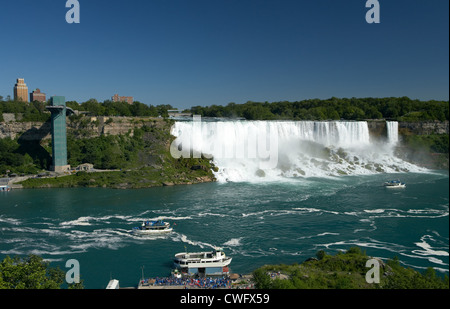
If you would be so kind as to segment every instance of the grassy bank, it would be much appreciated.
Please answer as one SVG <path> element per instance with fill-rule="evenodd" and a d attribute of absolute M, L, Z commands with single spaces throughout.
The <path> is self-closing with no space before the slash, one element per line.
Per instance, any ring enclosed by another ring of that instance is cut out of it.
<path fill-rule="evenodd" d="M 213 181 L 214 177 L 210 173 L 200 169 L 194 171 L 187 168 L 178 171 L 177 173 L 165 172 L 151 168 L 143 168 L 138 170 L 103 172 L 90 173 L 86 172 L 78 172 L 72 175 L 60 177 L 44 178 L 29 179 L 21 183 L 24 188 L 59 188 L 82 187 L 105 187 L 122 189 L 137 188 L 145 188 L 159 186 L 166 186 L 207 182 Z"/>

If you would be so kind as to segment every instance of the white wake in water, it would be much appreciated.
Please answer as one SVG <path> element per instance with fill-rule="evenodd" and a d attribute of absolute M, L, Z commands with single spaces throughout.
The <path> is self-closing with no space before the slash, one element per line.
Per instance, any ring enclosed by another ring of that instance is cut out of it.
<path fill-rule="evenodd" d="M 301 177 L 323 177 L 347 175 L 361 175 L 381 173 L 420 172 L 426 171 L 393 155 L 398 139 L 398 122 L 386 122 L 387 136 L 385 140 L 371 141 L 367 122 L 363 121 L 243 121 L 195 122 L 176 122 L 171 132 L 176 138 L 174 147 L 183 157 L 201 155 L 212 158 L 219 170 L 215 174 L 218 181 L 248 182 L 277 181 Z"/>

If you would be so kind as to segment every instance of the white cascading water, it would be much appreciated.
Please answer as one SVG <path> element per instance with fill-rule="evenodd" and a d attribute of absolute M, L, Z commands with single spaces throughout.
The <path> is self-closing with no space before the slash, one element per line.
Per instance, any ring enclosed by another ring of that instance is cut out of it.
<path fill-rule="evenodd" d="M 395 157 L 393 150 L 398 140 L 398 122 L 391 122 L 387 123 L 388 137 L 388 142 L 371 142 L 367 121 L 233 121 L 195 122 L 176 122 L 171 132 L 176 138 L 172 148 L 178 156 L 184 151 L 183 157 L 200 157 L 201 154 L 207 157 L 212 157 L 214 163 L 219 169 L 215 174 L 218 181 L 249 182 L 274 181 L 284 180 L 297 177 L 322 177 L 348 175 L 357 175 L 414 171 L 422 171 L 418 167 Z"/>

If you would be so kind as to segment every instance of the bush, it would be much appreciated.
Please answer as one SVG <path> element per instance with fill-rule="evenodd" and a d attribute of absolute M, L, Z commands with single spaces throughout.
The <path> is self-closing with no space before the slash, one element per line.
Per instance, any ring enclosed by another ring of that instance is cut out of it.
<path fill-rule="evenodd" d="M 309 259 L 305 262 L 299 265 L 267 265 L 258 269 L 253 272 L 256 288 L 269 289 L 289 289 L 293 288 L 298 289 L 310 288 L 317 289 L 326 289 L 330 288 L 337 289 L 376 289 L 380 288 L 389 289 L 449 289 L 449 280 L 447 275 L 443 279 L 437 275 L 434 269 L 430 268 L 423 274 L 409 268 L 405 268 L 401 266 L 399 261 L 396 257 L 382 265 L 380 270 L 381 276 L 381 284 L 370 284 L 366 282 L 365 275 L 368 270 L 365 265 L 369 257 L 358 247 L 352 247 L 345 254 L 339 253 L 333 256 L 325 254 L 323 250 L 319 251 L 316 255 L 320 260 Z M 270 278 L 267 272 L 281 272 L 289 277 L 288 279 Z"/>
<path fill-rule="evenodd" d="M 43 261 L 41 257 L 35 255 L 31 255 L 26 258 L 22 259 L 18 257 L 12 258 L 8 256 L 0 263 L 0 289 L 60 289 L 64 281 L 65 273 L 58 268 L 50 268 L 48 263 Z M 78 284 L 70 285 L 69 288 L 83 288 L 82 282 Z"/>

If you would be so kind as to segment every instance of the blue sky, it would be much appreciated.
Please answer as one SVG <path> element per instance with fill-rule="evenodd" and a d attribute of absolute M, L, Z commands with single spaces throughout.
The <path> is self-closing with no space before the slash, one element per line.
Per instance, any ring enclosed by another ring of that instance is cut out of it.
<path fill-rule="evenodd" d="M 30 91 L 38 87 L 48 95 L 65 95 L 67 100 L 85 101 L 92 97 L 102 102 L 116 93 L 128 96 L 147 104 L 170 104 L 179 108 L 186 108 L 196 105 L 226 104 L 230 102 L 300 100 L 312 98 L 349 97 L 378 97 L 401 96 L 424 100 L 449 100 L 449 0 L 379 0 L 381 7 L 381 24 L 366 24 L 366 0 L 79 0 L 81 11 L 81 24 L 68 24 L 65 20 L 66 11 L 65 0 L 2 0 L 0 4 L 0 96 L 13 95 L 13 88 L 16 78 L 24 78 Z"/>

